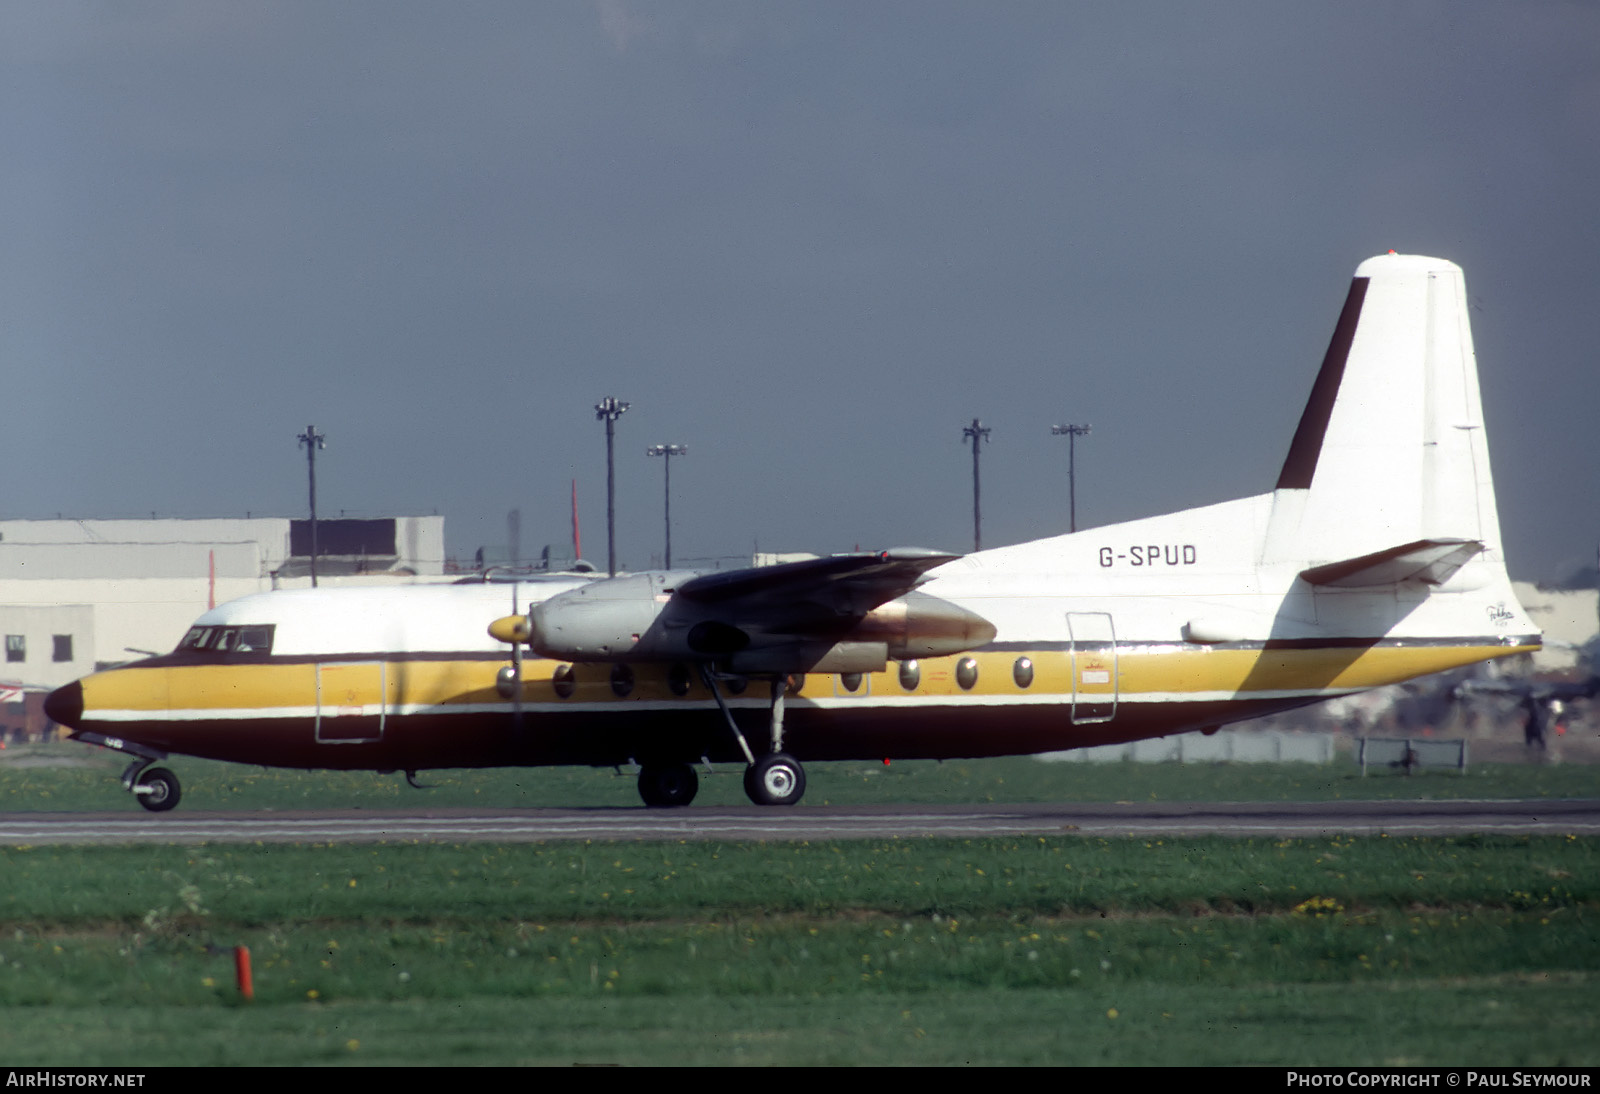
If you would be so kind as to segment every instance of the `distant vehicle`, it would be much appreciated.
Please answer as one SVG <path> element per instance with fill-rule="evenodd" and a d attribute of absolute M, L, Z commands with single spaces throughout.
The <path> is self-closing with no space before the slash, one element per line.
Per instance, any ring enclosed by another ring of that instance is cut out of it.
<path fill-rule="evenodd" d="M 172 753 L 275 766 L 393 771 L 519 765 L 639 765 L 639 794 L 649 806 L 688 805 L 697 789 L 696 763 L 741 762 L 752 802 L 789 805 L 803 797 L 806 760 L 969 757 L 1041 752 L 1201 730 L 1539 647 L 1540 636 L 1513 594 L 1504 567 L 1462 272 L 1450 261 L 1391 253 L 1360 264 L 1274 489 L 1259 496 L 963 556 L 907 548 L 720 573 L 652 572 L 564 583 L 277 592 L 244 598 L 203 615 L 175 652 L 92 675 L 52 693 L 46 711 L 77 739 L 131 753 L 124 781 L 148 810 L 170 809 L 179 799 L 178 779 L 153 763 Z"/>

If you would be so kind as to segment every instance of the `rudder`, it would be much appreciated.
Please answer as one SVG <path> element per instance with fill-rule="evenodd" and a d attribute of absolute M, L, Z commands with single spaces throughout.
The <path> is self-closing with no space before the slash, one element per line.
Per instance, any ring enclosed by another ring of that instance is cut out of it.
<path fill-rule="evenodd" d="M 1481 557 L 1500 565 L 1500 542 L 1462 270 L 1447 260 L 1390 253 L 1365 261 L 1358 270 L 1280 474 L 1274 495 L 1263 560 L 1315 566 L 1433 544 L 1475 544 Z"/>

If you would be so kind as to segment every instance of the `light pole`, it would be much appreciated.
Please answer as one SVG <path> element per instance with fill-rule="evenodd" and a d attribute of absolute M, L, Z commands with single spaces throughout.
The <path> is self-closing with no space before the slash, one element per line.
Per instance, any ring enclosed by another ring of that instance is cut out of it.
<path fill-rule="evenodd" d="M 597 420 L 605 421 L 607 457 L 608 563 L 610 577 L 616 575 L 616 559 L 614 539 L 614 423 L 629 407 L 630 403 L 617 401 L 614 397 L 606 396 L 595 406 Z"/>
<path fill-rule="evenodd" d="M 974 418 L 970 426 L 963 428 L 963 436 L 972 442 L 973 460 L 974 513 L 974 551 L 981 551 L 981 521 L 979 456 L 981 443 L 989 437 L 991 429 L 983 426 L 978 418 Z"/>
<path fill-rule="evenodd" d="M 1087 436 L 1091 431 L 1091 426 L 1087 424 L 1080 425 L 1071 424 L 1067 425 L 1052 425 L 1052 435 L 1067 435 L 1069 439 L 1069 531 L 1076 532 L 1075 513 L 1075 441 L 1077 436 Z"/>
<path fill-rule="evenodd" d="M 672 564 L 671 547 L 670 494 L 670 463 L 672 457 L 687 455 L 687 446 L 672 444 L 650 446 L 647 450 L 647 457 L 664 457 L 664 502 L 665 524 L 665 552 L 664 569 L 671 569 Z"/>
<path fill-rule="evenodd" d="M 311 542 L 310 551 L 310 574 L 313 587 L 318 585 L 316 563 L 318 553 L 315 466 L 315 455 L 317 450 L 325 448 L 325 435 L 319 434 L 313 425 L 308 425 L 308 430 L 297 438 L 300 445 L 306 448 L 308 460 L 310 521 Z"/>

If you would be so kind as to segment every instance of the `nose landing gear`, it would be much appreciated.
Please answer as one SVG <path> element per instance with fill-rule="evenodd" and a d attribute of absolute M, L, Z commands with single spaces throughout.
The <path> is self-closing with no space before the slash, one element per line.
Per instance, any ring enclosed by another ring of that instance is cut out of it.
<path fill-rule="evenodd" d="M 72 733 L 70 739 L 119 751 L 135 758 L 123 772 L 120 780 L 124 788 L 134 795 L 141 806 L 152 812 L 164 812 L 172 809 L 180 802 L 181 790 L 177 777 L 168 769 L 150 765 L 166 758 L 167 753 L 138 743 L 89 731 L 78 730 Z"/>

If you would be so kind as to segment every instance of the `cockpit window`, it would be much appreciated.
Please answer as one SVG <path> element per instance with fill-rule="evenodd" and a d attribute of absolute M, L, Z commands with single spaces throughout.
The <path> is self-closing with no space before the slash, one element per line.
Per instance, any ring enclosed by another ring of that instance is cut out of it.
<path fill-rule="evenodd" d="M 213 655 L 245 655 L 264 656 L 270 654 L 274 635 L 274 625 L 241 625 L 237 626 L 192 626 L 177 647 L 178 652 L 203 653 Z"/>
<path fill-rule="evenodd" d="M 239 627 L 234 648 L 236 652 L 264 654 L 271 652 L 273 636 L 273 627 L 264 625 Z"/>

